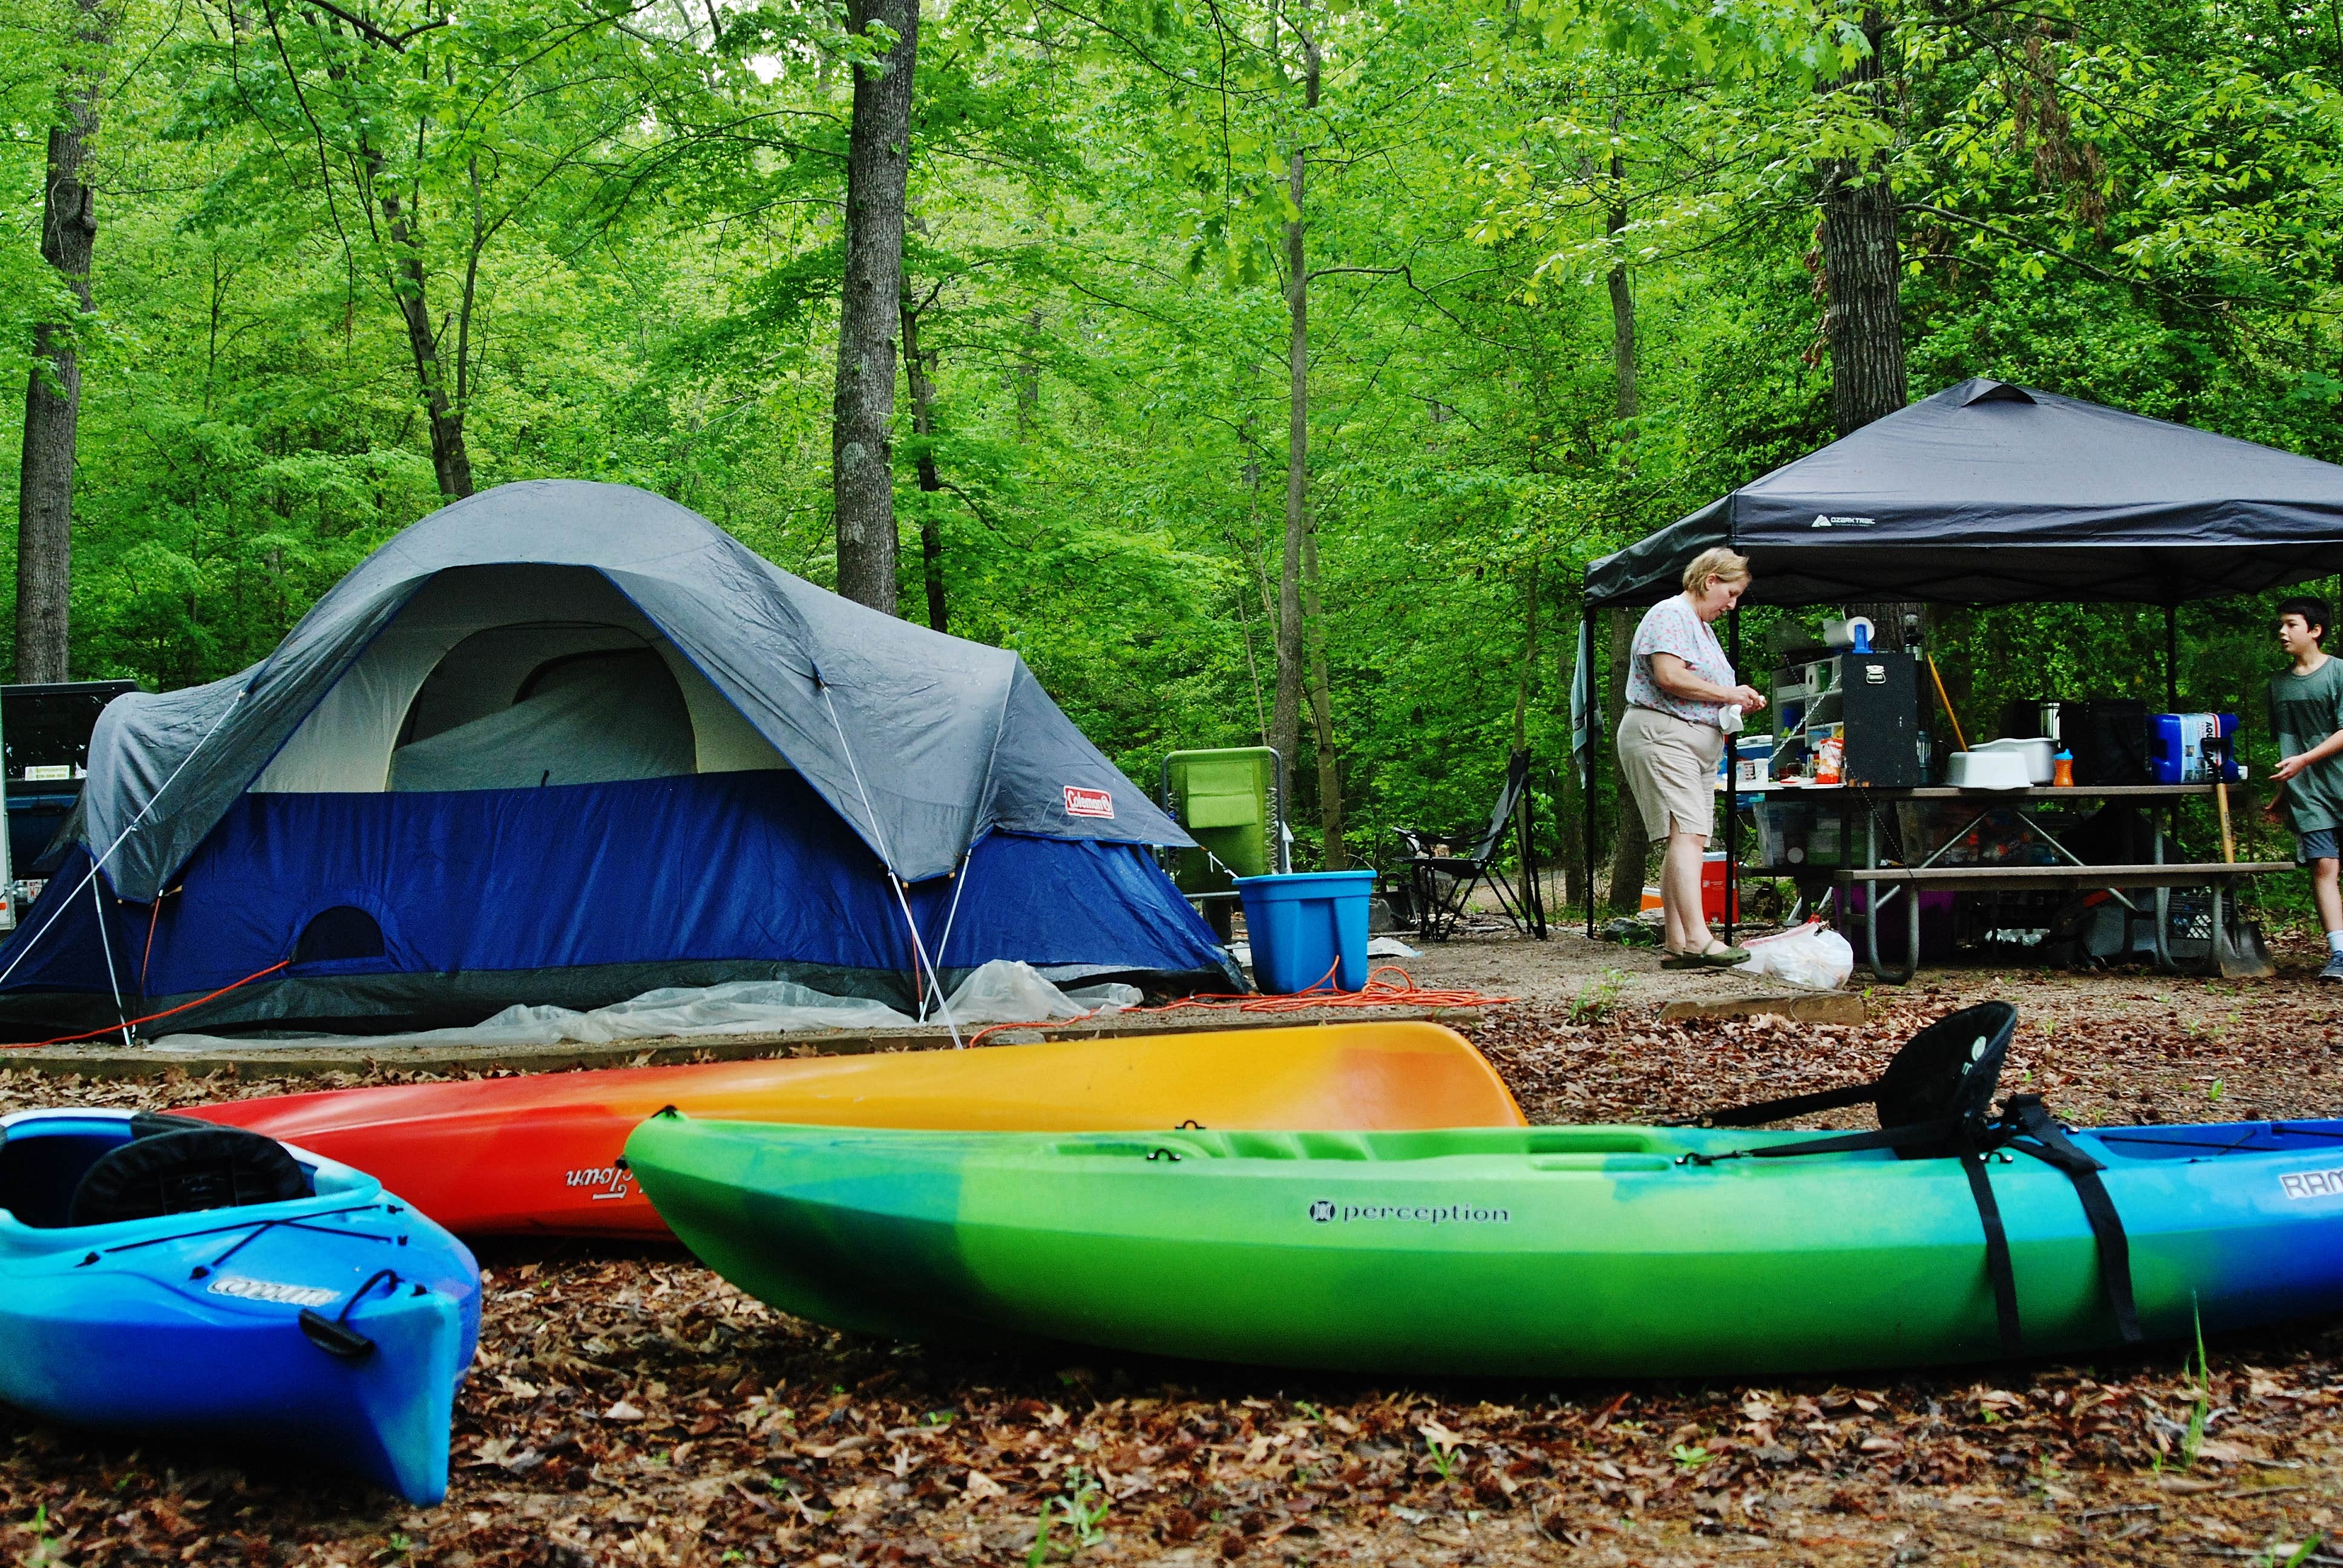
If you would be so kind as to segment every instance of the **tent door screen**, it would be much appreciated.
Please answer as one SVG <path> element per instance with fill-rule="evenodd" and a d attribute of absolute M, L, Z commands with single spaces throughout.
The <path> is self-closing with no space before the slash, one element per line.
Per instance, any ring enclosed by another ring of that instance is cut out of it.
<path fill-rule="evenodd" d="M 519 646 L 532 628 L 505 628 L 476 635 L 451 650 L 417 692 L 405 729 L 408 739 L 393 753 L 389 785 L 395 792 L 524 788 L 688 775 L 696 772 L 694 731 L 689 706 L 665 658 L 643 645 L 577 649 L 574 628 L 560 641 L 526 650 Z"/>

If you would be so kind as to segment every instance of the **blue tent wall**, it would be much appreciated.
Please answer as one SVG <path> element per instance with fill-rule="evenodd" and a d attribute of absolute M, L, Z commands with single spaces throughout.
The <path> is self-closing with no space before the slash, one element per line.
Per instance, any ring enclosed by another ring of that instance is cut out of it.
<path fill-rule="evenodd" d="M 179 1017 L 172 1028 L 299 1021 L 471 1021 L 515 1000 L 600 1006 L 660 985 L 787 977 L 831 991 L 910 1004 L 913 960 L 901 913 L 875 857 L 797 773 L 761 770 L 551 788 L 440 793 L 247 794 L 237 800 L 156 907 L 104 897 L 116 970 L 126 999 L 146 1012 L 196 998 L 292 957 L 304 928 L 328 908 L 357 908 L 380 925 L 383 956 L 298 963 Z M 1068 981 L 1106 973 L 1217 979 L 1227 968 L 1209 930 L 1141 848 L 1000 832 L 975 847 L 955 909 L 950 878 L 913 888 L 910 901 L 930 948 L 950 982 L 981 961 L 1013 956 Z M 34 943 L 0 993 L 0 1019 L 110 1021 L 113 1000 L 90 891 L 72 896 L 89 862 L 77 849 L 0 956 L 1 968 Z"/>

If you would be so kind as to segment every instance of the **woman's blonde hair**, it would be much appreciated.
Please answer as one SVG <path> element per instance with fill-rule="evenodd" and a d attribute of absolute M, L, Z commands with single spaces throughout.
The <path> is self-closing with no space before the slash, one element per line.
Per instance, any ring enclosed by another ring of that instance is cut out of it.
<path fill-rule="evenodd" d="M 1753 577 L 1748 558 L 1725 547 L 1715 547 L 1699 553 L 1683 568 L 1682 584 L 1685 590 L 1696 595 L 1704 591 L 1712 579 L 1747 582 Z"/>

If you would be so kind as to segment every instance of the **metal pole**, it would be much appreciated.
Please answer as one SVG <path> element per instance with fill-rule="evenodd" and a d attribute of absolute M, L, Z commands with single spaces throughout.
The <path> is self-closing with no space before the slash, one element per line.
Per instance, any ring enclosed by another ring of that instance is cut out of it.
<path fill-rule="evenodd" d="M 1737 911 L 1737 866 L 1739 843 L 1737 801 L 1737 736 L 1728 733 L 1725 738 L 1725 842 L 1724 940 L 1728 947 L 1734 943 Z M 1739 678 L 1741 656 L 1741 617 L 1737 604 L 1728 611 L 1728 657 L 1735 679 Z"/>
<path fill-rule="evenodd" d="M 2177 606 L 2168 602 L 2164 607 L 2165 627 L 2165 664 L 2167 711 L 2178 711 L 2177 665 Z"/>
<path fill-rule="evenodd" d="M 1595 935 L 1595 907 L 1594 888 L 1595 841 L 1594 816 L 1599 789 L 1603 716 L 1601 698 L 1608 665 L 1599 676 L 1593 651 L 1593 605 L 1584 604 L 1581 635 L 1582 660 L 1586 669 L 1588 735 L 1586 769 L 1582 783 L 1582 802 L 1584 865 L 1583 886 L 1586 937 L 1592 940 Z"/>

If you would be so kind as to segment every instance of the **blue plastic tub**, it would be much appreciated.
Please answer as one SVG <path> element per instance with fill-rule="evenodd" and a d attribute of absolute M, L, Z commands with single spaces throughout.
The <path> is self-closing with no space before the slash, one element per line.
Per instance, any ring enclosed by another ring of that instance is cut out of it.
<path fill-rule="evenodd" d="M 1330 981 L 1334 989 L 1355 991 L 1363 989 L 1369 970 L 1367 954 L 1370 898 L 1376 873 L 1370 871 L 1275 874 L 1237 879 L 1248 932 L 1255 982 L 1264 993 L 1288 994 L 1322 986 Z"/>

